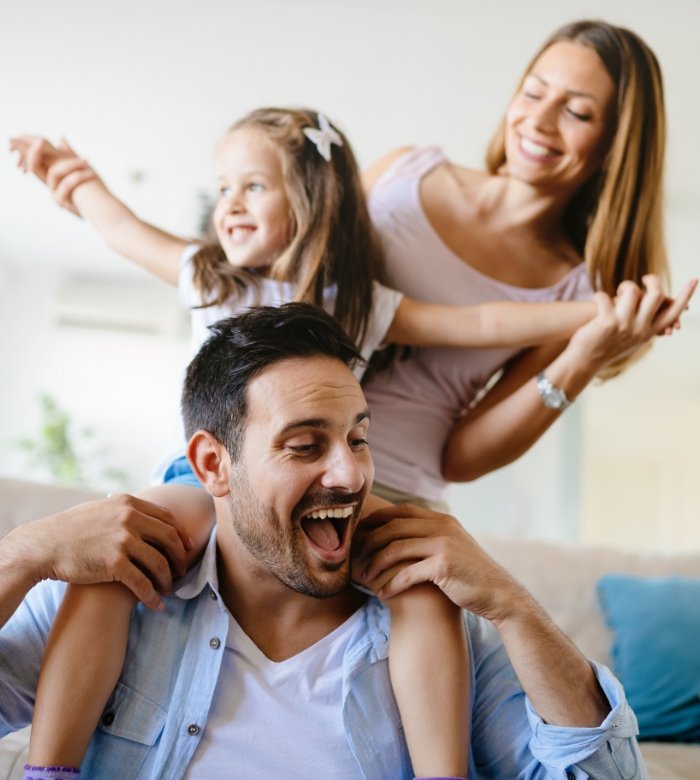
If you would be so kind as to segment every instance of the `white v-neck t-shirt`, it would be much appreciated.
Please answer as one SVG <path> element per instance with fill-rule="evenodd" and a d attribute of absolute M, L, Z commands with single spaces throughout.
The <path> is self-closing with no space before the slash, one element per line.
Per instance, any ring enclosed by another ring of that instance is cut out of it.
<path fill-rule="evenodd" d="M 224 655 L 212 705 L 200 742 L 186 773 L 186 780 L 235 780 L 239 778 L 323 778 L 327 780 L 351 780 L 363 777 L 359 766 L 351 751 L 343 721 L 342 690 L 343 657 L 347 646 L 356 631 L 363 629 L 362 608 L 339 627 L 316 643 L 293 657 L 281 662 L 273 662 L 264 655 L 231 616 Z"/>

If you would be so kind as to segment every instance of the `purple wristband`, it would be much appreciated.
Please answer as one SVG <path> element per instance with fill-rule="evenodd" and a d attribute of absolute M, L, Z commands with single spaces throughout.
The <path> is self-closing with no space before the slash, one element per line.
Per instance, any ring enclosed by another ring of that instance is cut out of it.
<path fill-rule="evenodd" d="M 75 780 L 79 774 L 79 768 L 59 766 L 35 766 L 25 763 L 24 768 L 23 780 Z"/>

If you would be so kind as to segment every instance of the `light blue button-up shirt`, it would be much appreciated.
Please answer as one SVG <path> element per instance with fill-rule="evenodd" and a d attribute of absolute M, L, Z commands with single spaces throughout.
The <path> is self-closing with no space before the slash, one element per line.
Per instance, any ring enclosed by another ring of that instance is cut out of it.
<path fill-rule="evenodd" d="M 228 627 L 228 614 L 219 595 L 216 568 L 216 541 L 214 533 L 201 563 L 181 579 L 164 612 L 152 612 L 139 605 L 132 616 L 126 662 L 119 683 L 108 704 L 82 766 L 81 778 L 169 780 L 182 777 L 199 743 L 217 683 Z M 526 780 L 540 778 L 612 780 L 647 777 L 635 739 L 636 719 L 625 699 L 621 685 L 604 666 L 594 667 L 613 709 L 599 728 L 567 728 L 544 724 L 532 709 L 519 684 L 495 629 L 489 622 L 465 612 L 472 666 L 472 734 L 469 778 L 476 779 Z M 350 747 L 367 780 L 395 780 L 414 777 L 389 677 L 387 661 L 390 614 L 375 598 L 362 606 L 363 620 L 345 653 L 342 695 L 343 718 Z M 35 587 L 0 633 L 0 732 L 4 734 L 30 723 L 37 677 L 47 637 L 65 587 L 63 583 L 44 582 Z M 235 756 L 231 757 L 231 776 L 235 778 Z M 288 778 L 294 778 L 294 767 L 290 767 Z"/>

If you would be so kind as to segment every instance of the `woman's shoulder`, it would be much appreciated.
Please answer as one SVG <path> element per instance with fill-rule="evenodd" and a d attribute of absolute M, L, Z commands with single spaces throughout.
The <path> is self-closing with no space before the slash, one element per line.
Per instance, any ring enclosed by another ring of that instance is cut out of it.
<path fill-rule="evenodd" d="M 440 146 L 403 146 L 397 148 L 385 155 L 363 172 L 362 179 L 365 192 L 369 195 L 381 181 L 383 183 L 397 179 L 420 179 L 432 170 L 446 162 L 445 154 Z"/>
<path fill-rule="evenodd" d="M 364 189 L 368 195 L 379 180 L 391 167 L 396 161 L 408 153 L 414 151 L 416 147 L 412 146 L 403 146 L 395 149 L 380 158 L 362 172 L 361 176 Z"/>

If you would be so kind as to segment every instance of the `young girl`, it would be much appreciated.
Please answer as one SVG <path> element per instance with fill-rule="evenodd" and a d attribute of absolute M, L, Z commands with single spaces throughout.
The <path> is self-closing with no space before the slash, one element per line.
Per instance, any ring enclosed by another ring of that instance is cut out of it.
<path fill-rule="evenodd" d="M 252 305 L 275 304 L 290 300 L 309 300 L 331 311 L 368 356 L 380 345 L 389 342 L 419 346 L 514 347 L 565 339 L 595 314 L 595 303 L 517 304 L 503 303 L 466 307 L 435 306 L 412 301 L 378 284 L 382 259 L 368 216 L 355 160 L 346 138 L 322 116 L 306 110 L 262 109 L 245 116 L 226 133 L 216 149 L 220 196 L 213 217 L 218 246 L 199 246 L 142 222 L 108 191 L 87 164 L 67 149 L 59 150 L 40 140 L 23 137 L 12 142 L 24 167 L 46 180 L 58 199 L 92 223 L 113 248 L 179 288 L 183 301 L 192 311 L 194 350 L 207 334 L 206 325 Z M 38 687 L 29 759 L 33 765 L 78 767 L 124 662 L 132 595 L 120 585 L 69 588 L 49 641 Z M 466 776 L 468 763 L 469 672 L 465 639 L 459 613 L 436 589 L 422 588 L 392 600 L 391 677 L 416 775 Z M 172 510 L 200 550 L 210 531 L 210 501 L 180 459 L 165 477 L 170 484 L 145 491 L 142 495 Z M 678 301 L 659 312 L 656 322 L 659 332 L 672 327 L 686 301 Z"/>

